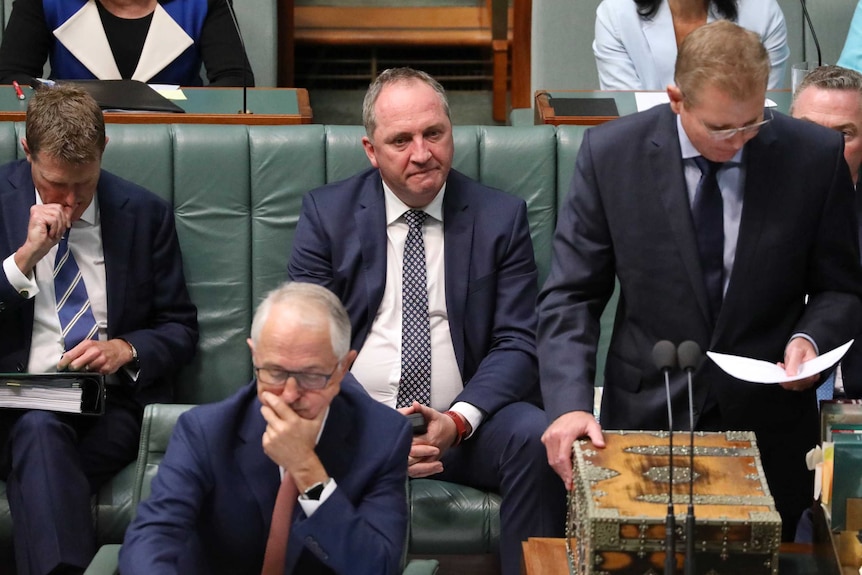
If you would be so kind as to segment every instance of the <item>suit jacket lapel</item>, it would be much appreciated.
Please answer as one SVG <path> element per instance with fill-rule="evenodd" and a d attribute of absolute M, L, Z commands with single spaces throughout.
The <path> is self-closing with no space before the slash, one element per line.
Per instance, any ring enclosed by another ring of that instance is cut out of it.
<path fill-rule="evenodd" d="M 369 330 L 382 300 L 386 277 L 387 249 L 386 214 L 382 183 L 378 172 L 373 178 L 368 178 L 360 196 L 359 207 L 355 217 L 361 248 L 367 301 L 365 322 Z M 363 342 L 368 331 L 360 336 Z M 358 341 L 359 334 L 354 334 L 354 341 Z"/>
<path fill-rule="evenodd" d="M 99 206 L 103 248 L 105 259 L 107 287 L 108 321 L 108 336 L 112 337 L 122 323 L 122 312 L 125 308 L 126 285 L 129 274 L 129 262 L 132 251 L 132 243 L 136 232 L 134 216 L 125 207 L 128 200 L 127 196 L 117 194 L 115 190 L 107 190 L 104 185 L 104 177 L 101 177 L 97 191 Z"/>
<path fill-rule="evenodd" d="M 448 180 L 443 205 L 445 286 L 447 310 L 451 337 L 459 369 L 463 376 L 464 370 L 464 322 L 466 302 L 469 285 L 469 278 L 472 250 L 474 223 L 474 215 L 465 199 L 460 178 L 452 177 L 451 172 Z"/>
<path fill-rule="evenodd" d="M 329 476 L 341 481 L 348 476 L 356 453 L 354 428 L 355 422 L 353 415 L 346 402 L 339 393 L 332 401 L 323 432 L 315 450 Z M 292 573 L 304 550 L 304 542 L 296 537 L 290 537 L 286 554 L 285 567 L 285 573 Z M 294 514 L 294 522 L 297 514 L 301 512 L 301 507 L 297 505 Z"/>
<path fill-rule="evenodd" d="M 264 527 L 264 534 L 268 533 L 276 497 L 279 488 L 280 478 L 278 466 L 262 452 L 261 439 L 267 425 L 260 412 L 260 402 L 255 398 L 249 402 L 239 430 L 240 443 L 236 451 L 236 460 L 250 490 L 257 501 L 259 507 L 261 523 Z"/>
<path fill-rule="evenodd" d="M 689 280 L 692 284 L 698 306 L 707 325 L 711 323 L 707 296 L 700 264 L 696 238 L 682 165 L 676 119 L 676 115 L 668 107 L 651 141 L 649 152 L 649 164 L 657 190 L 668 216 L 667 224 L 672 232 Z M 668 169 L 668 165 L 675 168 Z"/>
<path fill-rule="evenodd" d="M 774 197 L 777 192 L 771 180 L 770 175 L 778 172 L 779 152 L 772 146 L 776 141 L 775 134 L 767 127 L 746 144 L 743 159 L 745 174 L 742 211 L 733 268 L 731 274 L 722 309 L 732 306 L 735 299 L 739 297 L 746 297 L 745 288 L 736 289 L 738 285 L 745 286 L 757 274 L 758 244 L 766 225 L 766 218 L 775 205 L 779 203 Z M 726 314 L 722 312 L 719 317 L 717 328 L 721 328 L 724 323 L 722 319 Z"/>

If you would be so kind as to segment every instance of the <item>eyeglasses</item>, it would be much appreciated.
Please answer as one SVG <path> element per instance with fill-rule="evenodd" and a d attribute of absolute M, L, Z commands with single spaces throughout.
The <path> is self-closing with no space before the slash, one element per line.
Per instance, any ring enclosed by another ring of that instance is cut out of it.
<path fill-rule="evenodd" d="M 330 380 L 337 370 L 338 366 L 330 374 L 325 374 L 287 371 L 279 368 L 254 367 L 254 371 L 258 381 L 268 386 L 273 387 L 284 388 L 288 379 L 293 378 L 299 388 L 305 391 L 318 391 L 324 389 L 328 384 Z"/>
<path fill-rule="evenodd" d="M 747 135 L 748 134 L 756 134 L 760 128 L 772 121 L 774 117 L 771 108 L 766 108 L 769 117 L 761 121 L 738 128 L 720 129 L 710 129 L 699 117 L 698 119 L 708 134 L 712 139 L 721 141 L 730 139 L 739 134 Z"/>

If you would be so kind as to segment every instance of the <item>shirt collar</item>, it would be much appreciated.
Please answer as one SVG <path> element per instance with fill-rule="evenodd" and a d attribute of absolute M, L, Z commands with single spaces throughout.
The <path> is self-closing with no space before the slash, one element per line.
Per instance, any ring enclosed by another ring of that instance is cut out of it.
<path fill-rule="evenodd" d="M 388 226 L 401 218 L 405 211 L 412 209 L 401 201 L 387 185 L 383 181 L 384 196 L 386 212 L 386 222 Z M 443 221 L 443 214 L 442 205 L 447 183 L 445 183 L 432 201 L 421 209 L 434 219 L 441 222 Z"/>
<path fill-rule="evenodd" d="M 703 155 L 698 151 L 690 140 L 682 125 L 680 116 L 677 114 L 676 118 L 678 135 L 680 145 L 681 155 L 683 159 L 691 159 Z M 726 164 L 740 164 L 742 160 L 742 156 L 745 146 L 743 146 Z"/>

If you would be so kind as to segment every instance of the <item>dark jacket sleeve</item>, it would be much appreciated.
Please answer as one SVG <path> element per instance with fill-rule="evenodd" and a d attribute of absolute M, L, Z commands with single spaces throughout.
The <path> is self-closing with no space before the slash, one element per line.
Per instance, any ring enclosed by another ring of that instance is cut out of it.
<path fill-rule="evenodd" d="M 238 35 L 226 3 L 229 0 L 210 0 L 208 13 L 201 32 L 200 43 L 200 50 L 210 86 L 241 86 L 246 85 L 252 88 L 255 84 L 254 76 L 244 50 L 242 42 Z"/>

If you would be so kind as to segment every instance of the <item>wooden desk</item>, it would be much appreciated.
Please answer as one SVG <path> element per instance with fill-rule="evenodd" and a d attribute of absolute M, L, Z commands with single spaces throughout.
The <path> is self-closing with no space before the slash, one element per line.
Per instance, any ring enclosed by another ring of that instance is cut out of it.
<path fill-rule="evenodd" d="M 784 575 L 840 575 L 833 550 L 827 546 L 796 544 L 782 544 L 779 557 L 779 574 Z M 568 562 L 564 538 L 531 538 L 522 543 L 523 552 L 522 567 L 522 575 L 569 575 Z"/>
<path fill-rule="evenodd" d="M 105 112 L 105 118 L 107 123 L 142 124 L 183 123 L 196 124 L 237 124 L 260 125 L 311 124 L 313 118 L 307 90 L 303 89 L 271 88 L 249 88 L 248 93 L 248 107 L 253 114 L 239 114 L 243 101 L 241 88 L 182 88 L 187 99 L 173 101 L 187 112 L 185 113 L 134 112 Z M 18 100 L 11 86 L 0 86 L 0 121 L 25 121 L 28 100 Z M 34 91 L 24 86 L 23 91 L 29 99 Z"/>
<path fill-rule="evenodd" d="M 538 90 L 535 94 L 535 124 L 568 125 L 597 125 L 619 117 L 637 112 L 636 91 L 596 91 L 574 90 L 558 90 L 554 91 Z M 554 98 L 565 99 L 600 99 L 613 98 L 620 116 L 571 116 L 558 114 L 553 105 Z M 777 110 L 784 113 L 788 113 L 791 101 L 791 94 L 789 90 L 767 91 L 767 97 L 777 104 Z"/>

